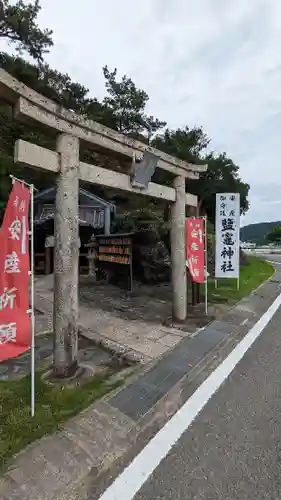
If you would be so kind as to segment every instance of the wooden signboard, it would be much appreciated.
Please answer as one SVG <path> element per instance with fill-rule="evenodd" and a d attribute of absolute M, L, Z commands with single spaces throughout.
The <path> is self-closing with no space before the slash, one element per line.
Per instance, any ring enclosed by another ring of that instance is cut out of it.
<path fill-rule="evenodd" d="M 94 242 L 86 246 L 92 247 L 91 257 L 96 261 L 97 268 L 98 266 L 98 262 L 126 265 L 128 266 L 129 276 L 129 288 L 132 292 L 132 241 L 133 233 L 125 233 L 123 234 L 113 234 L 109 236 L 100 235 L 96 236 Z"/>

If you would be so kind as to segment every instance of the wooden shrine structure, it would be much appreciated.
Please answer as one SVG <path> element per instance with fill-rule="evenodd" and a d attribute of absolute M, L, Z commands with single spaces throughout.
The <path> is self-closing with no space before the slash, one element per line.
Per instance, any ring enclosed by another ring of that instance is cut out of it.
<path fill-rule="evenodd" d="M 88 274 L 89 269 L 87 244 L 92 234 L 110 235 L 112 217 L 116 215 L 116 205 L 103 199 L 89 191 L 79 186 L 78 200 L 79 204 L 78 210 L 79 214 L 78 220 L 79 226 L 80 251 L 79 252 L 79 274 Z M 56 186 L 52 186 L 39 192 L 34 197 L 34 229 L 35 251 L 35 271 L 39 273 L 49 274 L 53 272 L 54 236 L 54 222 L 55 210 Z"/>

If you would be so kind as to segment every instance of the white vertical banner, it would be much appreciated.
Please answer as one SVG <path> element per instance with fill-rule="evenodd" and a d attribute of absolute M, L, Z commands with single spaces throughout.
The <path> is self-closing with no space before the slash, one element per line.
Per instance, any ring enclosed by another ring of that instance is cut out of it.
<path fill-rule="evenodd" d="M 239 279 L 240 255 L 240 193 L 216 193 L 216 249 L 215 272 L 215 278 L 234 278 Z"/>

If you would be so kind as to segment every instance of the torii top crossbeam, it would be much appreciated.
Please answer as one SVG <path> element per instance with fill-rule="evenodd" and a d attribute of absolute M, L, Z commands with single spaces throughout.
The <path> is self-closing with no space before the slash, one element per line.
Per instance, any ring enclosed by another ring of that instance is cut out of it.
<path fill-rule="evenodd" d="M 82 116 L 78 114 L 66 109 L 28 87 L 14 78 L 4 70 L 0 68 L 0 98 L 6 100 L 17 107 L 15 109 L 16 118 L 25 121 L 31 120 L 36 121 L 42 125 L 59 133 L 66 133 L 77 136 L 83 142 L 94 145 L 101 149 L 132 158 L 133 154 L 141 154 L 145 151 L 149 151 L 159 157 L 157 167 L 170 172 L 175 175 L 180 175 L 192 179 L 197 179 L 200 173 L 206 171 L 206 165 L 196 165 L 185 162 L 133 139 L 91 120 L 86 119 Z"/>

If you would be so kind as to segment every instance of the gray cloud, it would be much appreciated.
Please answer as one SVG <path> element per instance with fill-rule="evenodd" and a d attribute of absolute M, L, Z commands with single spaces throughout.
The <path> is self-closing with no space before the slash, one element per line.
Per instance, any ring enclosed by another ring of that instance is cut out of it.
<path fill-rule="evenodd" d="M 250 210 L 242 223 L 278 219 L 281 180 L 279 162 L 281 115 L 281 3 L 275 0 L 198 0 L 194 3 L 183 0 L 144 0 L 139 3 L 123 0 L 116 2 L 112 0 L 84 0 L 77 4 L 76 0 L 41 0 L 42 8 L 40 24 L 53 29 L 55 45 L 47 59 L 50 64 L 90 88 L 91 94 L 101 99 L 105 92 L 101 67 L 106 64 L 130 76 L 138 86 L 145 89 L 150 97 L 148 112 L 168 121 L 169 127 L 202 125 L 212 139 L 212 148 L 218 151 L 225 151 L 240 165 L 242 178 L 251 185 Z"/>

